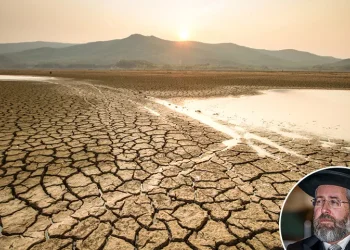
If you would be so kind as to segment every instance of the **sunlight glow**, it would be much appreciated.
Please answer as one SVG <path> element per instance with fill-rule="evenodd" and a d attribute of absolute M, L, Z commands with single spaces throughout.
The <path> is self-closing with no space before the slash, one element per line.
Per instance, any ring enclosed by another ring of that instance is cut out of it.
<path fill-rule="evenodd" d="M 184 41 L 188 40 L 189 36 L 189 34 L 188 30 L 181 30 L 179 34 L 180 40 Z"/>

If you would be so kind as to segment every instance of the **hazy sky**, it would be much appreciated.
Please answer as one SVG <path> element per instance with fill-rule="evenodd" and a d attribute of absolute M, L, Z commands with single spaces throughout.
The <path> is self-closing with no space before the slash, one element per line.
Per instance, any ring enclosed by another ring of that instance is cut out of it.
<path fill-rule="evenodd" d="M 0 0 L 0 43 L 31 41 L 47 41 L 81 43 L 124 38 L 135 33 L 146 35 L 153 35 L 168 40 L 180 40 L 180 34 L 187 32 L 190 40 L 212 43 L 230 42 L 254 48 L 277 50 L 289 48 L 342 58 L 350 58 L 350 0 L 218 0 L 93 0 Z"/>

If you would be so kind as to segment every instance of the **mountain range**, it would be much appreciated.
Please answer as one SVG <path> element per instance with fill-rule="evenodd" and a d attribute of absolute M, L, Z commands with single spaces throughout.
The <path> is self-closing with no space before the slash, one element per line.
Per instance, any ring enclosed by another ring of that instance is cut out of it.
<path fill-rule="evenodd" d="M 350 71 L 350 59 L 342 59 L 326 56 L 321 56 L 291 49 L 271 51 L 272 50 L 255 49 L 231 43 L 210 44 L 192 41 L 170 41 L 161 39 L 154 36 L 144 36 L 137 33 L 126 38 L 107 41 L 101 41 L 82 44 L 76 44 L 41 42 L 0 44 L 0 68 L 97 68 L 160 68 L 179 69 L 183 68 L 202 69 L 245 69 L 276 70 L 331 70 Z"/>

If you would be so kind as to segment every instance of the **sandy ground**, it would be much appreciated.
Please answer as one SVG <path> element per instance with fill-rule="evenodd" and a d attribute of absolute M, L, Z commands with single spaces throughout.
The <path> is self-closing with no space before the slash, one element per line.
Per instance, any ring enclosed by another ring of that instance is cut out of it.
<path fill-rule="evenodd" d="M 260 130 L 249 131 L 251 136 L 233 144 L 229 131 L 225 133 L 158 103 L 152 98 L 197 97 L 254 93 L 258 89 L 289 87 L 349 88 L 349 74 L 335 73 L 254 73 L 238 72 L 234 73 L 196 72 L 78 72 L 74 71 L 58 72 L 4 72 L 0 74 L 40 75 L 61 76 L 75 79 L 61 79 L 49 82 L 0 82 L 0 249 L 281 249 L 278 222 L 279 213 L 285 197 L 291 188 L 301 177 L 314 170 L 331 165 L 350 166 L 349 143 L 342 140 L 335 140 L 326 145 L 317 138 L 294 138 Z M 257 151 L 254 144 L 269 154 L 263 156 Z"/>

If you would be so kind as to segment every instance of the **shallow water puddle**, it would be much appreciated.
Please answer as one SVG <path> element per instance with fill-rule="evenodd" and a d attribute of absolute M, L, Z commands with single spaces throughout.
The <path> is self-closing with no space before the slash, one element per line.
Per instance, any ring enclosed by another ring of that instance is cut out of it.
<path fill-rule="evenodd" d="M 211 117 L 208 115 L 202 114 L 202 112 L 198 110 L 194 111 L 188 109 L 188 108 L 173 104 L 167 101 L 154 98 L 155 102 L 163 105 L 174 111 L 181 113 L 199 121 L 233 138 L 222 142 L 222 144 L 227 147 L 221 150 L 224 151 L 229 149 L 235 146 L 240 142 L 242 138 L 246 139 L 249 146 L 257 152 L 259 156 L 263 157 L 267 156 L 275 158 L 273 155 L 264 149 L 257 145 L 255 145 L 253 140 L 257 140 L 271 146 L 277 148 L 282 151 L 292 155 L 303 157 L 299 155 L 295 152 L 291 150 L 285 148 L 273 142 L 266 138 L 261 137 L 249 132 L 245 128 L 238 126 L 228 125 L 222 124 L 215 117 Z"/>
<path fill-rule="evenodd" d="M 191 111 L 186 108 L 173 104 L 164 100 L 156 99 L 152 99 L 157 103 L 161 104 L 165 106 L 174 111 L 181 113 L 199 121 L 231 137 L 233 139 L 226 140 L 221 143 L 226 147 L 221 151 L 225 151 L 237 145 L 241 140 L 241 138 L 246 138 L 249 146 L 257 152 L 259 156 L 263 157 L 267 156 L 269 157 L 276 158 L 274 156 L 259 146 L 254 144 L 255 143 L 249 139 L 256 139 L 252 133 L 246 132 L 245 128 L 240 127 L 234 128 L 230 126 L 222 124 L 210 117 L 205 115 L 200 112 L 196 111 Z"/>
<path fill-rule="evenodd" d="M 200 110 L 202 114 L 217 120 L 221 120 L 242 127 L 249 126 L 262 127 L 288 137 L 306 139 L 306 137 L 298 134 L 298 132 L 304 132 L 328 138 L 343 139 L 350 141 L 350 118 L 349 114 L 350 102 L 350 91 L 346 90 L 309 90 L 292 89 L 288 90 L 272 90 L 264 91 L 261 95 L 237 97 L 213 98 L 198 100 L 185 100 L 183 108 L 190 110 Z M 292 131 L 292 133 L 287 133 L 282 130 Z"/>
<path fill-rule="evenodd" d="M 53 80 L 57 79 L 55 77 L 51 77 L 35 76 L 16 75 L 15 75 L 0 75 L 0 81 L 46 81 Z"/>
<path fill-rule="evenodd" d="M 277 158 L 253 141 L 256 141 L 277 149 L 282 152 L 301 158 L 305 159 L 305 157 L 272 141 L 267 138 L 256 135 L 250 131 L 255 128 L 264 129 L 292 139 L 300 139 L 309 140 L 311 135 L 325 137 L 329 139 L 344 139 L 350 141 L 350 133 L 346 133 L 350 126 L 350 118 L 347 114 L 347 110 L 350 106 L 350 91 L 344 90 L 275 90 L 263 91 L 262 95 L 237 97 L 233 97 L 183 100 L 184 106 L 176 105 L 164 100 L 156 99 L 152 99 L 157 103 L 161 104 L 174 111 L 184 114 L 230 136 L 233 139 L 222 142 L 226 150 L 238 144 L 244 138 L 247 142 L 249 146 L 257 152 L 259 156 Z M 329 147 L 336 145 L 335 143 L 323 143 L 322 146 Z M 308 136 L 304 136 L 305 132 Z"/>
<path fill-rule="evenodd" d="M 157 103 L 161 104 L 165 106 L 174 111 L 184 114 L 205 124 L 225 134 L 230 136 L 233 140 L 230 140 L 230 146 L 236 145 L 240 140 L 241 136 L 232 128 L 228 126 L 222 124 L 218 122 L 214 119 L 195 110 L 190 110 L 186 108 L 173 104 L 167 101 L 154 98 L 153 100 Z"/>

